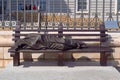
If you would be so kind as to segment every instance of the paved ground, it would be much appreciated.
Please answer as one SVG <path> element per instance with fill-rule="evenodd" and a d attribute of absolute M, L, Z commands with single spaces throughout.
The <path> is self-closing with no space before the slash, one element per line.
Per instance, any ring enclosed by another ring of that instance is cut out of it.
<path fill-rule="evenodd" d="M 0 72 L 1 74 L 4 70 L 4 68 L 0 68 Z"/>
<path fill-rule="evenodd" d="M 70 62 L 69 64 L 67 61 L 66 66 L 56 66 L 56 61 L 55 63 L 43 62 L 36 62 L 38 63 L 34 62 L 33 63 L 31 62 L 25 62 L 27 63 L 22 63 L 24 64 L 18 67 L 13 67 L 11 62 L 10 64 L 9 64 L 1 74 L 0 72 L 0 80 L 119 80 L 120 78 L 120 74 L 114 67 L 106 66 L 108 67 L 96 66 L 72 66 L 76 64 L 76 65 L 79 63 L 74 63 Z"/>

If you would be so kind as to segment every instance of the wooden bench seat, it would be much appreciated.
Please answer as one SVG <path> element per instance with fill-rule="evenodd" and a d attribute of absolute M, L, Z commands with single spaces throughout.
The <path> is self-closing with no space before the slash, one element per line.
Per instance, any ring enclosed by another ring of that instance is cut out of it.
<path fill-rule="evenodd" d="M 105 46 L 104 43 L 108 40 L 104 24 L 99 27 L 100 28 L 94 29 L 96 28 L 90 29 L 74 28 L 66 29 L 68 28 L 63 28 L 63 25 L 61 24 L 57 27 L 59 28 L 51 29 L 50 28 L 44 29 L 35 29 L 31 28 L 33 29 L 28 28 L 28 30 L 26 27 L 26 29 L 19 26 L 18 25 L 14 31 L 15 33 L 13 35 L 14 38 L 13 39 L 15 42 L 20 39 L 25 37 L 28 34 L 33 33 L 37 35 L 45 34 L 48 35 L 55 35 L 59 37 L 64 37 L 62 38 L 68 37 L 72 39 L 73 39 L 84 42 L 87 44 L 91 42 L 97 42 L 100 44 L 98 45 L 93 45 L 91 46 L 87 45 L 87 48 L 79 49 L 73 49 L 64 51 L 58 50 L 47 49 L 41 50 L 28 49 L 24 49 L 14 50 L 10 48 L 9 50 L 10 54 L 13 58 L 13 65 L 16 66 L 20 65 L 20 54 L 21 52 L 25 54 L 26 53 L 54 53 L 58 54 L 58 65 L 63 65 L 64 59 L 64 54 L 73 53 L 100 53 L 100 64 L 103 66 L 107 65 L 107 59 L 110 53 L 114 51 L 108 46 Z"/>
<path fill-rule="evenodd" d="M 90 53 L 90 52 L 94 53 L 99 52 L 111 52 L 113 50 L 107 47 L 86 47 L 88 48 L 78 49 L 73 49 L 65 51 L 63 51 L 62 52 L 66 52 L 66 53 L 69 52 L 73 52 L 77 53 L 76 52 L 78 53 L 81 52 L 79 53 L 83 52 Z M 45 53 L 57 53 L 61 51 L 61 50 L 47 49 L 41 50 L 27 49 L 21 49 L 18 51 L 14 51 L 16 50 L 9 49 L 9 52 L 14 52 L 12 53 L 17 52 L 21 52 L 26 53 L 24 52 L 32 53 L 30 52 L 38 53 L 42 52 L 41 53 L 47 52 Z M 14 53 L 14 55 L 15 55 L 15 54 Z"/>

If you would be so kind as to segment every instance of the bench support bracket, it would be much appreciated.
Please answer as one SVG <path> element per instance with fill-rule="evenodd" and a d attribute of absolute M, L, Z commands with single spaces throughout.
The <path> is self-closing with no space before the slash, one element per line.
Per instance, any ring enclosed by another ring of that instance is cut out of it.
<path fill-rule="evenodd" d="M 64 55 L 63 53 L 58 53 L 58 66 L 64 66 L 64 61 L 63 63 Z"/>
<path fill-rule="evenodd" d="M 20 64 L 20 53 L 18 52 L 17 51 L 13 57 L 13 65 L 15 66 L 19 66 Z"/>
<path fill-rule="evenodd" d="M 100 55 L 100 62 L 101 66 L 107 66 L 107 60 L 108 56 L 107 53 L 103 52 L 101 52 Z"/>

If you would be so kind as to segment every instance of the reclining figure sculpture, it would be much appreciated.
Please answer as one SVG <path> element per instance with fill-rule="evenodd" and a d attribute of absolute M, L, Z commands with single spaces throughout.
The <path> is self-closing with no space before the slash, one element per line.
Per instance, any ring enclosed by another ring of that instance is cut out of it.
<path fill-rule="evenodd" d="M 20 39 L 16 42 L 12 48 L 13 49 L 17 50 L 18 49 L 27 48 L 39 50 L 44 49 L 48 49 L 63 50 L 63 51 L 66 50 L 75 49 L 79 49 L 86 48 L 86 44 L 82 42 L 71 39 L 66 38 L 64 39 L 65 38 L 60 38 L 54 35 L 46 35 L 44 34 L 40 35 L 32 34 L 28 34 L 25 38 L 21 39 Z"/>

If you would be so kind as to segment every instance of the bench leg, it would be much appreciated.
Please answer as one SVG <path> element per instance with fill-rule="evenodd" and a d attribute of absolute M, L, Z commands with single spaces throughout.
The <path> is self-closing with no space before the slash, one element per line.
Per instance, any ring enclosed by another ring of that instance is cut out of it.
<path fill-rule="evenodd" d="M 64 61 L 63 63 L 64 59 L 63 61 L 64 57 L 64 54 L 62 53 L 58 53 L 58 66 L 63 66 L 64 65 Z"/>
<path fill-rule="evenodd" d="M 100 55 L 100 62 L 101 66 L 107 66 L 107 57 L 108 57 L 106 53 L 105 52 L 101 52 Z"/>
<path fill-rule="evenodd" d="M 14 53 L 16 54 L 13 56 L 13 66 L 19 66 L 20 64 L 20 53 L 16 52 L 18 53 Z"/>

